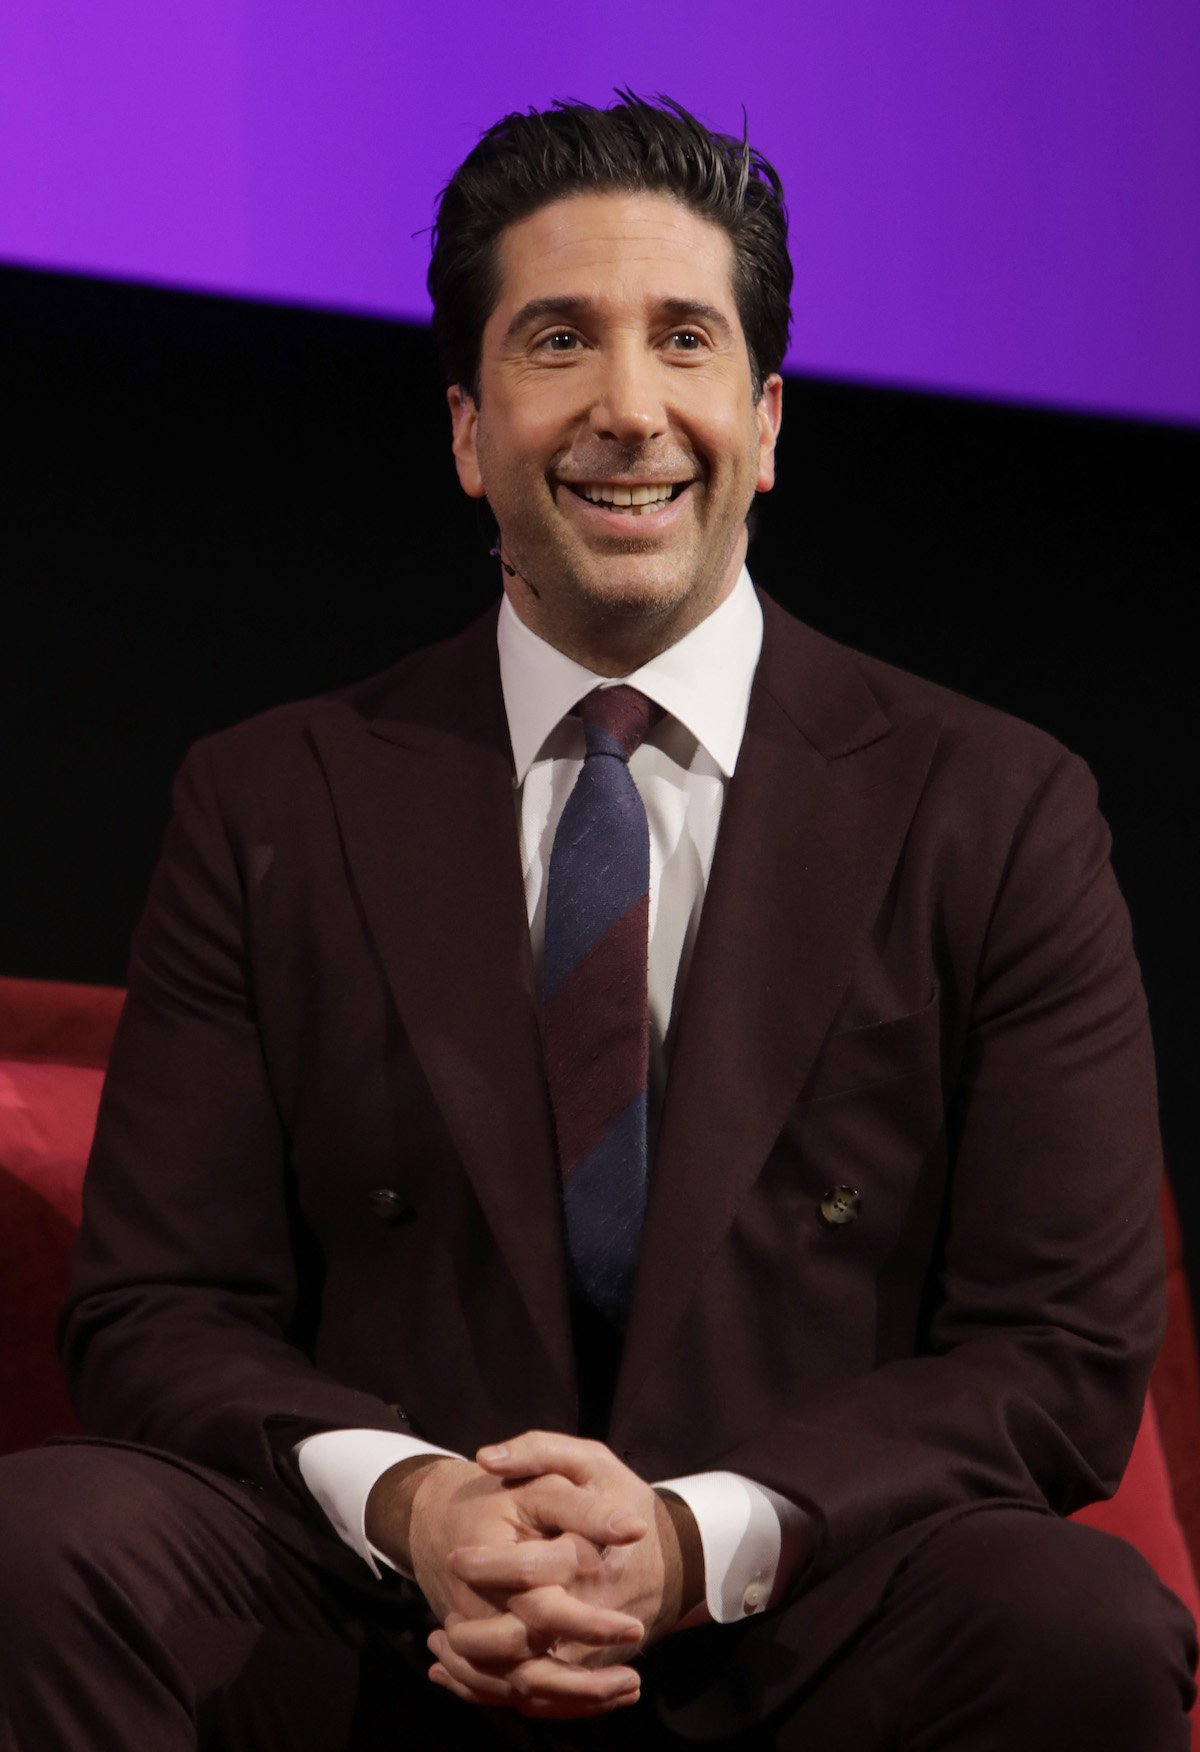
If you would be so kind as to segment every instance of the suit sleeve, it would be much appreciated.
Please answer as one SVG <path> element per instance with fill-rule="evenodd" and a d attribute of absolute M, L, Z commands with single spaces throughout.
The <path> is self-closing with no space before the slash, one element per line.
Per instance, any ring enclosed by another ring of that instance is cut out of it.
<path fill-rule="evenodd" d="M 213 785 L 208 744 L 200 743 L 187 758 L 175 785 L 173 817 L 132 952 L 128 998 L 114 1045 L 85 1183 L 83 1221 L 58 1334 L 63 1362 L 81 1422 L 89 1433 L 156 1446 L 266 1486 L 298 1486 L 288 1458 L 297 1439 L 314 1430 L 345 1425 L 403 1431 L 407 1427 L 384 1402 L 321 1376 L 303 1347 L 314 1316 L 297 1273 L 298 1225 L 286 1140 L 263 1056 L 246 954 L 243 885 Z"/>
<path fill-rule="evenodd" d="M 1063 756 L 1027 804 L 994 882 L 946 1105 L 948 1170 L 943 1225 L 929 1277 L 923 1342 L 918 1355 L 888 1362 L 817 1397 L 715 1462 L 772 1486 L 812 1515 L 817 1537 L 805 1578 L 816 1580 L 872 1543 L 917 1520 L 989 1499 L 1013 1500 L 1066 1513 L 1116 1487 L 1131 1448 L 1164 1318 L 1158 1199 L 1161 1166 L 1152 1053 L 1145 1004 L 1126 913 L 1108 859 L 1109 840 L 1089 772 L 1075 757 Z M 953 854 L 964 868 L 980 851 L 969 843 Z"/>

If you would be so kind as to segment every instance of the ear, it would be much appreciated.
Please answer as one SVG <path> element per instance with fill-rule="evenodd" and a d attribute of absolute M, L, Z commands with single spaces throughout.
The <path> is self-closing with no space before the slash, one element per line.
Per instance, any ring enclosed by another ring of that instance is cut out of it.
<path fill-rule="evenodd" d="M 451 415 L 453 432 L 452 447 L 460 483 L 464 491 L 472 498 L 484 498 L 484 489 L 478 461 L 476 441 L 478 421 L 478 412 L 475 402 L 468 392 L 459 385 L 453 385 L 448 389 L 447 398 Z"/>
<path fill-rule="evenodd" d="M 776 372 L 764 381 L 762 393 L 756 409 L 759 439 L 759 466 L 755 491 L 769 492 L 775 484 L 775 448 L 782 421 L 782 377 Z"/>

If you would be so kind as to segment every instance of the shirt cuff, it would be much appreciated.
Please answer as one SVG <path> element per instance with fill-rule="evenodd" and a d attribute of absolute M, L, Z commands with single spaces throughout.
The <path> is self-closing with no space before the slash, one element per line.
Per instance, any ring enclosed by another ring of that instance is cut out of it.
<path fill-rule="evenodd" d="M 810 1547 L 812 1522 L 807 1513 L 785 1497 L 741 1475 L 725 1471 L 713 1471 L 657 1482 L 653 1488 L 673 1493 L 689 1508 L 696 1522 L 704 1555 L 707 1609 L 714 1621 L 727 1624 L 762 1612 L 779 1597 Z"/>
<path fill-rule="evenodd" d="M 338 1536 L 368 1564 L 376 1578 L 380 1578 L 379 1562 L 401 1574 L 396 1564 L 368 1541 L 365 1529 L 366 1503 L 374 1483 L 393 1465 L 423 1454 L 463 1458 L 453 1452 L 403 1434 L 366 1429 L 343 1429 L 320 1432 L 300 1440 L 293 1453 L 304 1483 L 326 1515 Z"/>

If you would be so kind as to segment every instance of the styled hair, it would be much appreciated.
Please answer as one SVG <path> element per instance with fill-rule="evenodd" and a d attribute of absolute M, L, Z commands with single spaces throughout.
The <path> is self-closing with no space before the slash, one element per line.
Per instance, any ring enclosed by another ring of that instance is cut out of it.
<path fill-rule="evenodd" d="M 680 105 L 663 96 L 651 103 L 624 89 L 610 108 L 557 101 L 549 110 L 511 113 L 488 129 L 442 191 L 435 220 L 427 282 L 433 305 L 433 329 L 447 382 L 464 386 L 478 404 L 483 330 L 499 296 L 498 243 L 502 231 L 554 200 L 577 193 L 597 191 L 666 193 L 725 230 L 733 245 L 733 294 L 747 345 L 756 401 L 766 377 L 780 368 L 788 343 L 793 272 L 787 246 L 787 218 L 780 178 L 772 165 L 743 139 L 711 131 Z"/>

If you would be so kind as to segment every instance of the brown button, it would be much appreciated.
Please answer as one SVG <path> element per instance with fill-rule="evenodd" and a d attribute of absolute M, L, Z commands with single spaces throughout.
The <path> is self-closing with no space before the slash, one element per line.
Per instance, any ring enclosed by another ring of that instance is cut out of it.
<path fill-rule="evenodd" d="M 846 1185 L 839 1185 L 827 1190 L 817 1209 L 818 1218 L 828 1227 L 837 1228 L 853 1223 L 860 1213 L 861 1201 L 858 1191 Z"/>
<path fill-rule="evenodd" d="M 401 1193 L 391 1188 L 379 1188 L 367 1193 L 367 1203 L 373 1214 L 381 1220 L 393 1223 L 405 1222 L 415 1215 L 414 1209 Z"/>

